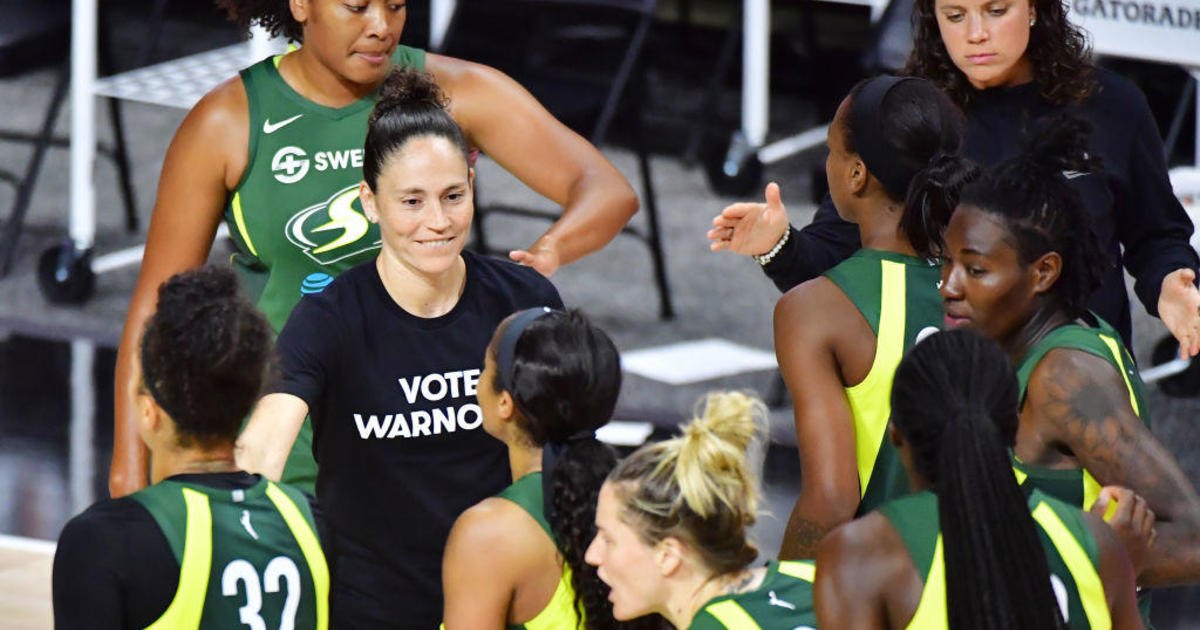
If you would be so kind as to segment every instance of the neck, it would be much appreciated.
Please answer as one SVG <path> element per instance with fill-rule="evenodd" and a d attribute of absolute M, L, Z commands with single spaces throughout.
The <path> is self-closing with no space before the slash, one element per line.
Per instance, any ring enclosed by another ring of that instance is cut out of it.
<path fill-rule="evenodd" d="M 765 571 L 744 569 L 717 576 L 707 576 L 698 572 L 692 572 L 690 579 L 686 578 L 681 581 L 678 588 L 670 595 L 666 610 L 660 613 L 677 628 L 686 628 L 690 626 L 696 614 L 713 598 L 726 594 L 743 592 L 753 587 L 755 582 L 760 580 Z"/>
<path fill-rule="evenodd" d="M 890 199 L 883 198 L 878 200 L 867 200 L 871 208 L 862 213 L 858 223 L 861 244 L 864 248 L 892 252 L 905 255 L 916 256 L 917 252 L 901 232 L 899 224 L 903 211 L 903 205 L 898 205 Z"/>
<path fill-rule="evenodd" d="M 152 457 L 151 479 L 154 484 L 174 475 L 192 473 L 207 473 L 234 472 L 240 470 L 234 460 L 234 444 L 223 444 L 210 449 L 184 448 L 155 451 Z"/>
<path fill-rule="evenodd" d="M 526 440 L 521 443 L 507 442 L 510 468 L 514 482 L 525 475 L 542 470 L 542 448 L 530 445 Z"/>
<path fill-rule="evenodd" d="M 1031 347 L 1044 338 L 1046 334 L 1070 321 L 1061 310 L 1053 308 L 1040 308 L 1018 330 L 1007 339 L 1003 340 L 1000 344 L 1014 366 L 1019 366 Z"/>
<path fill-rule="evenodd" d="M 428 318 L 438 317 L 446 314 L 456 305 L 465 287 L 466 272 L 464 259 L 460 255 L 450 268 L 439 274 L 426 274 L 411 268 L 398 260 L 385 249 L 377 259 L 377 269 L 382 282 L 390 297 L 404 310 L 419 317 Z"/>
<path fill-rule="evenodd" d="M 280 73 L 287 82 L 301 95 L 321 105 L 329 107 L 344 107 L 364 98 L 377 88 L 377 84 L 360 84 L 352 82 L 339 75 L 317 58 L 315 49 L 303 46 L 301 48 L 285 56 L 279 67 Z"/>

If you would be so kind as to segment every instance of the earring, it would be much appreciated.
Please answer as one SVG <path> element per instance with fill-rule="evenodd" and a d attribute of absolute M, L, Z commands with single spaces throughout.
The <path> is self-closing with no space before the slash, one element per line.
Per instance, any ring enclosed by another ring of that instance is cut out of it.
<path fill-rule="evenodd" d="M 1032 27 L 1034 26 L 1036 21 L 1036 17 L 1032 16 L 1031 17 L 1029 22 L 1029 26 Z"/>

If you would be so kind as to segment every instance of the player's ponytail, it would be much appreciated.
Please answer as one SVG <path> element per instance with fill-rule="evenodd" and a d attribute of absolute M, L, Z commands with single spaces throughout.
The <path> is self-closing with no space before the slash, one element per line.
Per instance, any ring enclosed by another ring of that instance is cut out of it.
<path fill-rule="evenodd" d="M 880 182 L 890 198 L 905 205 L 899 228 L 913 247 L 920 255 L 936 255 L 942 247 L 942 233 L 957 202 L 960 189 L 976 175 L 977 169 L 961 154 L 966 128 L 964 116 L 937 87 L 922 78 L 884 76 L 865 80 L 854 87 L 849 94 L 849 114 L 844 116 L 843 137 L 847 149 L 860 157 L 871 175 Z"/>
<path fill-rule="evenodd" d="M 713 392 L 701 401 L 694 419 L 684 427 L 682 436 L 641 448 L 617 465 L 609 478 L 622 505 L 623 518 L 651 545 L 669 536 L 677 537 L 698 553 L 702 562 L 717 576 L 746 568 L 756 557 L 759 551 L 747 537 L 747 530 L 756 520 L 759 497 L 759 487 L 746 453 L 752 442 L 761 436 L 766 417 L 766 406 L 756 398 L 740 392 Z"/>
<path fill-rule="evenodd" d="M 1051 585 L 1045 554 L 1025 498 L 1013 473 L 1007 450 L 1014 445 L 1017 426 L 1017 383 L 1010 362 L 996 344 L 969 330 L 953 330 L 933 335 L 916 345 L 900 363 L 893 382 L 891 422 L 913 453 L 913 467 L 930 482 L 939 502 L 939 517 L 944 549 L 947 608 L 950 630 L 1057 630 L 1065 628 Z"/>
<path fill-rule="evenodd" d="M 571 570 L 577 612 L 581 612 L 588 630 L 599 630 L 618 627 L 612 616 L 607 586 L 599 579 L 596 568 L 583 561 L 586 550 L 595 535 L 595 511 L 601 486 L 617 461 L 611 449 L 594 438 L 594 431 L 608 422 L 615 407 L 622 379 L 619 354 L 612 339 L 577 310 L 559 311 L 532 309 L 515 314 L 502 325 L 489 352 L 497 364 L 496 381 L 490 385 L 497 391 L 509 391 L 519 414 L 516 421 L 531 443 L 543 449 L 543 490 L 544 512 L 565 561 Z"/>
<path fill-rule="evenodd" d="M 363 177 L 372 191 L 376 190 L 379 176 L 386 161 L 412 138 L 430 135 L 445 138 L 461 151 L 464 160 L 468 160 L 468 147 L 462 131 L 446 110 L 448 100 L 431 75 L 413 70 L 401 68 L 390 72 L 381 84 L 376 104 L 369 118 L 363 157 Z"/>

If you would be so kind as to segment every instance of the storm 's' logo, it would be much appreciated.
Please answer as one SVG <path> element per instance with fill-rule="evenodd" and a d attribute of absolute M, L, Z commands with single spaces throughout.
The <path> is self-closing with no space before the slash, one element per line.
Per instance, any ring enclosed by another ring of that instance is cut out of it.
<path fill-rule="evenodd" d="M 377 231 L 372 232 L 370 223 L 361 211 L 358 183 L 337 192 L 326 201 L 298 212 L 286 223 L 285 232 L 288 240 L 301 249 L 313 260 L 323 265 L 331 264 L 380 247 L 381 242 Z"/>

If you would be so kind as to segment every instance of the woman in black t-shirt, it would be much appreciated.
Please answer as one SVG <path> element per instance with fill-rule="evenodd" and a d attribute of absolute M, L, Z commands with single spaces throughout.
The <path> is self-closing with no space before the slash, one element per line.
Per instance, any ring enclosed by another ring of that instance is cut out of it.
<path fill-rule="evenodd" d="M 331 529 L 331 623 L 351 627 L 434 628 L 441 616 L 440 562 L 450 525 L 465 508 L 503 489 L 510 481 L 505 449 L 481 429 L 482 418 L 475 394 L 488 342 L 497 325 L 512 312 L 536 306 L 563 306 L 552 284 L 533 269 L 463 251 L 473 214 L 472 177 L 464 135 L 446 112 L 444 97 L 428 76 L 403 71 L 386 78 L 367 133 L 360 194 L 367 219 L 380 224 L 382 248 L 378 259 L 345 272 L 322 292 L 305 297 L 294 310 L 276 342 L 282 375 L 260 402 L 239 442 L 239 462 L 249 469 L 277 478 L 305 415 L 311 414 L 318 471 L 316 490 Z"/>
<path fill-rule="evenodd" d="M 1188 355 L 1200 354 L 1200 294 L 1194 285 L 1198 258 L 1188 243 L 1193 225 L 1172 192 L 1157 126 L 1140 91 L 1121 76 L 1093 67 L 1083 31 L 1068 21 L 1063 0 L 917 0 L 914 11 L 915 47 L 905 73 L 934 81 L 964 110 L 968 120 L 966 155 L 985 168 L 1017 155 L 1024 129 L 1040 118 L 1070 109 L 1094 125 L 1089 151 L 1102 162 L 1095 172 L 1070 174 L 1071 182 L 1084 198 L 1110 265 L 1098 290 L 1092 296 L 1088 306 L 1117 328 L 1131 348 L 1131 322 L 1122 266 L 1135 278 L 1135 291 L 1149 313 L 1160 317 Z M 800 231 L 790 227 L 777 185 L 767 185 L 766 203 L 739 203 L 727 207 L 715 218 L 708 234 L 712 249 L 755 255 L 775 284 L 784 291 L 833 267 L 859 247 L 856 226 L 841 220 L 827 196 L 810 224 Z"/>

